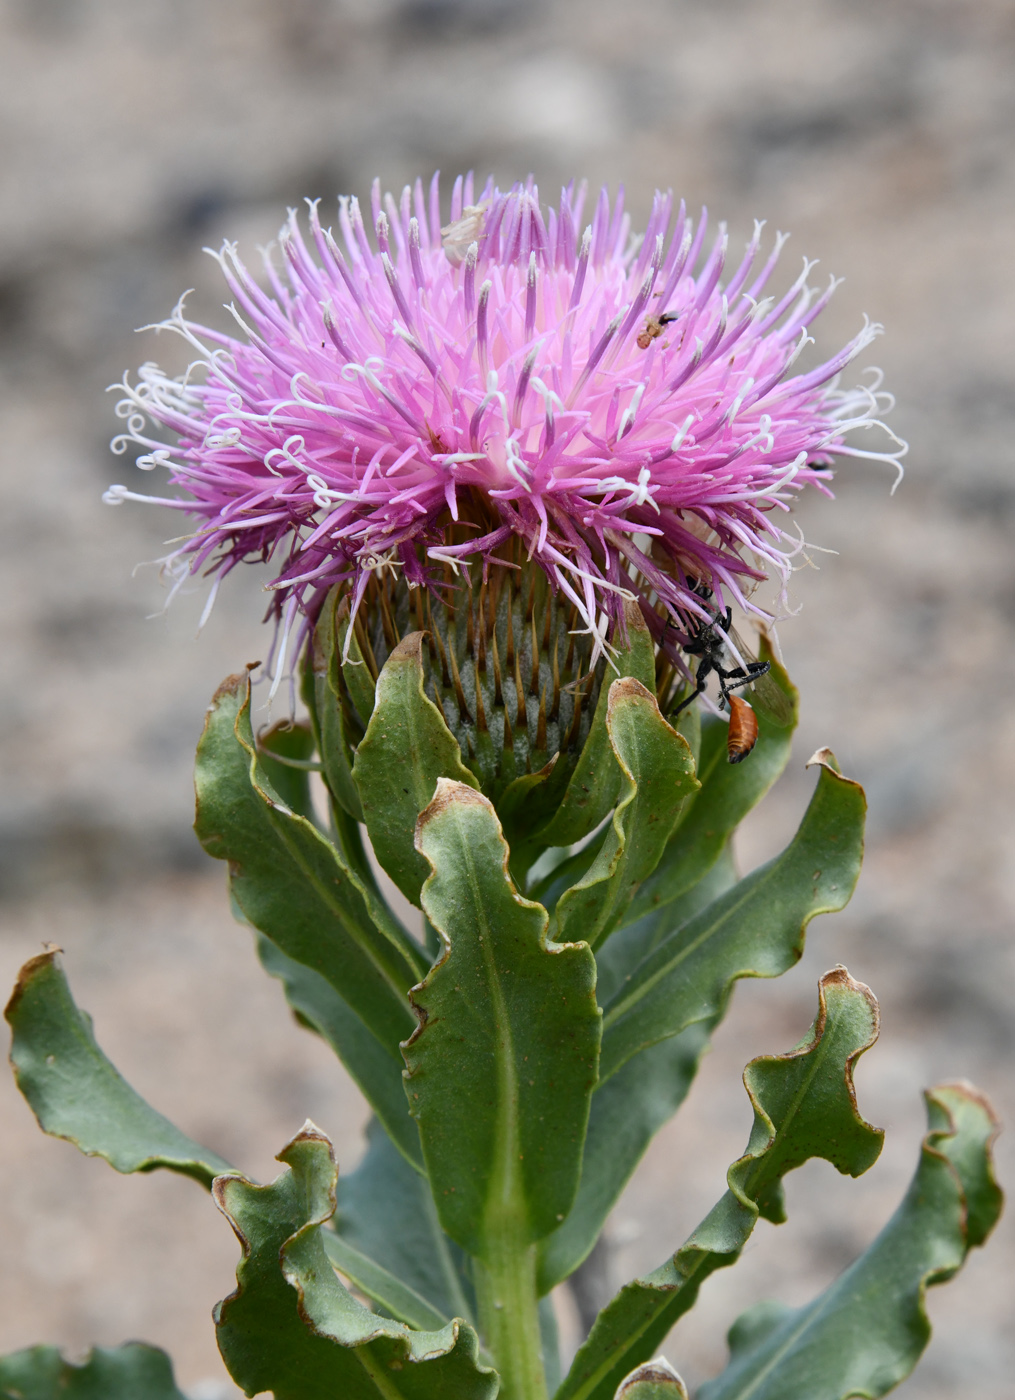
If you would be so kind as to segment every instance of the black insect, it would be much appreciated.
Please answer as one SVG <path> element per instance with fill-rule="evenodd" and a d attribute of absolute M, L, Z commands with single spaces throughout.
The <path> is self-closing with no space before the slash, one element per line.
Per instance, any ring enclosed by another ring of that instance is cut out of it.
<path fill-rule="evenodd" d="M 682 646 L 685 653 L 700 658 L 695 677 L 695 689 L 671 711 L 671 718 L 685 708 L 706 689 L 708 678 L 714 671 L 719 682 L 721 707 L 728 707 L 731 692 L 754 684 L 771 670 L 771 662 L 750 660 L 743 666 L 737 664 L 726 636 L 732 632 L 732 609 L 727 606 L 725 613 L 719 612 L 708 622 L 701 620 L 696 630 Z M 703 596 L 712 596 L 699 589 Z"/>
<path fill-rule="evenodd" d="M 695 618 L 688 640 L 680 644 L 687 654 L 699 657 L 695 689 L 681 700 L 670 713 L 671 718 L 685 708 L 706 689 L 708 677 L 714 672 L 719 682 L 721 710 L 730 708 L 731 692 L 748 687 L 752 702 L 779 728 L 792 724 L 793 713 L 790 698 L 769 674 L 772 663 L 757 660 L 743 639 L 732 626 L 732 609 L 728 607 L 724 612 L 718 612 L 708 621 Z M 706 603 L 713 598 L 712 590 L 703 582 L 697 582 L 692 591 Z M 743 665 L 735 658 L 734 649 L 742 659 Z"/>

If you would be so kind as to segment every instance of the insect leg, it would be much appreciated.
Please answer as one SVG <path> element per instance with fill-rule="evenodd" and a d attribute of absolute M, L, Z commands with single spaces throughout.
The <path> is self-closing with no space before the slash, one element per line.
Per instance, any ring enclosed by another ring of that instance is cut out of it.
<path fill-rule="evenodd" d="M 728 703 L 730 692 L 750 685 L 768 672 L 771 668 L 771 662 L 749 662 L 746 669 L 739 667 L 729 670 L 718 670 L 720 681 L 721 701 Z"/>
<path fill-rule="evenodd" d="M 706 689 L 708 676 L 715 667 L 713 663 L 707 656 L 703 656 L 699 664 L 696 676 L 696 689 L 669 712 L 670 721 L 684 709 Z"/>

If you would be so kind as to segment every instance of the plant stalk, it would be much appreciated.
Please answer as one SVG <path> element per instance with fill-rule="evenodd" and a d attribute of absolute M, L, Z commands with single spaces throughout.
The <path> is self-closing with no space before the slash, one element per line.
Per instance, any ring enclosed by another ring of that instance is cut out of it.
<path fill-rule="evenodd" d="M 476 1288 L 481 1332 L 502 1380 L 497 1400 L 547 1400 L 547 1394 L 536 1284 L 537 1247 L 502 1237 L 493 1241 L 485 1262 L 476 1261 Z"/>

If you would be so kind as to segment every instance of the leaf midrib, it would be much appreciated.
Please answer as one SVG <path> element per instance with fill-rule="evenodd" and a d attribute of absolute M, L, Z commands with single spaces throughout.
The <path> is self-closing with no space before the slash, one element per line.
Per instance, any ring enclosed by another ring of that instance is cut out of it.
<path fill-rule="evenodd" d="M 491 925 L 487 917 L 483 885 L 478 876 L 463 811 L 456 803 L 454 814 L 477 922 L 478 940 L 492 1003 L 498 1088 L 498 1101 L 495 1122 L 493 1163 L 490 1175 L 490 1190 L 483 1214 L 483 1235 L 503 1227 L 507 1221 L 524 1221 L 527 1214 L 523 1190 L 517 1165 L 520 1137 L 518 1130 L 519 1102 L 518 1078 L 515 1069 L 514 1043 L 506 1001 L 498 972 Z M 500 1211 L 493 1217 L 491 1207 L 500 1194 Z"/>
<path fill-rule="evenodd" d="M 321 901 L 398 998 L 401 1002 L 407 995 L 407 987 L 377 954 L 370 939 L 363 933 L 358 921 L 348 918 L 344 911 L 342 903 L 327 886 L 303 854 L 298 843 L 292 838 L 288 829 L 288 820 L 303 827 L 320 845 L 322 852 L 362 900 L 355 877 L 350 870 L 342 868 L 333 851 L 312 825 L 296 813 L 290 813 L 288 819 L 279 820 L 277 805 L 258 783 L 255 771 L 256 755 L 251 763 L 251 781 L 259 797 L 268 805 L 269 819 L 273 831 Z M 411 1010 L 406 1002 L 406 1018 L 409 1023 L 412 1019 Z"/>
<path fill-rule="evenodd" d="M 673 958 L 662 964 L 656 972 L 641 982 L 612 1007 L 604 1012 L 603 1029 L 604 1034 L 656 987 L 661 980 L 668 976 L 705 943 L 716 934 L 723 924 L 739 913 L 743 906 L 774 877 L 783 864 L 788 863 L 791 858 L 792 847 L 767 865 L 748 876 L 740 883 L 749 886 L 736 901 L 725 908 L 721 915 L 703 929 L 700 935 L 677 952 Z"/>

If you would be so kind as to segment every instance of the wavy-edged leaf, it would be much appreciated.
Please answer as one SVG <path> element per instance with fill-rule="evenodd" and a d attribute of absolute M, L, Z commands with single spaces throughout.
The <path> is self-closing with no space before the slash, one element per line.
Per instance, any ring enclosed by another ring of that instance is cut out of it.
<path fill-rule="evenodd" d="M 136 1342 L 129 1342 L 117 1348 L 94 1347 L 79 1365 L 64 1360 L 57 1348 L 49 1346 L 34 1346 L 0 1357 L 0 1400 L 140 1400 L 187 1400 L 175 1383 L 170 1359 L 161 1349 Z"/>
<path fill-rule="evenodd" d="M 583 839 L 597 827 L 616 803 L 621 787 L 621 773 L 613 754 L 607 729 L 609 678 L 633 677 L 653 692 L 655 683 L 655 655 L 651 635 L 636 603 L 625 602 L 626 645 L 619 638 L 617 649 L 608 664 L 607 679 L 602 686 L 589 734 L 560 804 L 552 818 L 538 833 L 543 846 L 569 846 Z"/>
<path fill-rule="evenodd" d="M 399 1041 L 410 1031 L 413 1020 L 406 997 L 408 989 L 422 974 L 428 960 L 375 897 L 371 888 L 331 842 L 306 819 L 286 805 L 268 781 L 253 743 L 250 727 L 250 688 L 247 676 L 229 677 L 215 695 L 198 750 L 195 778 L 197 793 L 196 833 L 211 856 L 229 861 L 231 894 L 247 921 L 269 938 L 288 957 L 318 972 L 347 1003 L 390 1056 L 394 1072 L 400 1072 Z"/>
<path fill-rule="evenodd" d="M 600 1314 L 557 1395 L 557 1400 L 610 1400 L 618 1383 L 632 1366 L 650 1356 L 674 1323 L 693 1306 L 702 1283 L 713 1271 L 736 1262 L 760 1215 L 777 1222 L 783 1219 L 781 1185 L 783 1176 L 812 1157 L 823 1157 L 843 1173 L 857 1176 L 874 1164 L 884 1136 L 858 1116 L 852 1070 L 858 1057 L 875 1042 L 878 1030 L 877 1002 L 868 988 L 852 979 L 844 968 L 835 968 L 819 981 L 819 1012 L 808 1038 L 788 1054 L 760 1057 L 749 1064 L 743 1076 L 755 1114 L 747 1151 L 728 1171 L 728 1191 L 674 1257 L 652 1273 L 625 1286 Z"/>
<path fill-rule="evenodd" d="M 11 1058 L 17 1084 L 45 1132 L 73 1143 L 85 1155 L 102 1157 L 120 1173 L 146 1172 L 162 1168 L 189 1175 L 209 1188 L 215 1176 L 231 1169 L 225 1160 L 189 1138 L 153 1108 L 125 1080 L 101 1050 L 95 1038 L 90 1018 L 76 1006 L 55 950 L 30 959 L 21 970 L 5 1014 L 13 1032 Z"/>
<path fill-rule="evenodd" d="M 331 1046 L 362 1090 L 399 1152 L 412 1166 L 407 1173 L 418 1178 L 423 1166 L 418 1130 L 407 1108 L 402 1077 L 402 1063 L 395 1061 L 389 1051 L 367 1027 L 321 974 L 287 956 L 269 939 L 257 932 L 257 954 L 266 971 L 281 982 L 288 1003 L 303 1024 L 316 1032 Z"/>
<path fill-rule="evenodd" d="M 924 1307 L 925 1288 L 951 1279 L 962 1265 L 969 1249 L 983 1243 L 1000 1214 L 1002 1196 L 993 1176 L 990 1147 L 999 1125 L 989 1104 L 972 1086 L 948 1083 L 926 1092 L 930 1132 L 925 1137 L 916 1174 L 900 1207 L 868 1250 L 810 1305 L 794 1310 L 762 1305 L 738 1321 L 730 1332 L 731 1360 L 724 1373 L 701 1388 L 700 1400 L 846 1400 L 850 1397 L 881 1397 L 897 1385 L 912 1371 L 932 1331 Z"/>
<path fill-rule="evenodd" d="M 615 1400 L 688 1400 L 687 1391 L 681 1378 L 663 1356 L 652 1361 L 642 1364 L 623 1380 L 616 1391 Z"/>
<path fill-rule="evenodd" d="M 841 909 L 849 900 L 860 871 L 865 800 L 862 787 L 840 774 L 829 751 L 821 750 L 811 761 L 821 767 L 817 786 L 795 837 L 782 853 L 744 878 L 702 912 L 667 937 L 637 966 L 604 1009 L 604 1029 L 600 1074 L 604 1081 L 638 1051 L 695 1023 L 722 1015 L 734 981 L 743 977 L 777 977 L 801 957 L 807 925 L 816 915 Z"/>
<path fill-rule="evenodd" d="M 335 1230 L 345 1243 L 368 1257 L 428 1301 L 445 1319 L 456 1316 L 472 1321 L 475 1313 L 474 1298 L 467 1278 L 464 1256 L 442 1231 L 428 1183 L 408 1165 L 375 1119 L 367 1126 L 367 1150 L 358 1168 L 338 1179 Z"/>
<path fill-rule="evenodd" d="M 677 821 L 682 804 L 697 788 L 690 746 L 662 717 L 654 694 L 634 677 L 615 679 L 608 690 L 606 727 L 617 770 L 621 776 L 619 798 L 603 845 L 585 876 L 562 895 L 556 905 L 557 935 L 564 942 L 581 936 L 594 948 L 616 927 L 641 882 L 654 870 Z"/>
<path fill-rule="evenodd" d="M 478 779 L 463 765 L 460 748 L 436 705 L 425 695 L 422 647 L 424 632 L 415 632 L 402 639 L 391 652 L 377 679 L 375 704 L 366 733 L 357 750 L 353 774 L 376 859 L 407 898 L 418 907 L 427 865 L 414 846 L 416 820 L 433 798 L 439 777 L 446 777 L 478 789 Z"/>
<path fill-rule="evenodd" d="M 438 1330 L 418 1331 L 369 1311 L 340 1283 L 327 1257 L 320 1227 L 334 1214 L 337 1172 L 330 1141 L 309 1122 L 278 1156 L 288 1169 L 269 1186 L 257 1186 L 237 1175 L 219 1177 L 213 1186 L 215 1198 L 243 1245 L 235 1292 L 217 1306 L 215 1315 L 220 1349 L 232 1376 L 249 1396 L 270 1390 L 277 1400 L 441 1400 L 493 1400 L 498 1384 L 497 1374 L 479 1365 L 477 1336 L 469 1325 L 455 1319 Z"/>
<path fill-rule="evenodd" d="M 702 789 L 686 806 L 665 854 L 637 893 L 627 915 L 630 922 L 682 895 L 701 878 L 721 853 L 735 828 L 769 790 L 788 762 L 797 715 L 797 691 L 764 639 L 759 655 L 771 663 L 770 677 L 792 705 L 789 724 L 777 723 L 761 705 L 756 708 L 759 725 L 758 743 L 745 762 L 731 766 L 727 757 L 727 723 L 713 716 L 704 716 L 700 723 L 700 756 L 696 770 Z"/>
<path fill-rule="evenodd" d="M 441 778 L 434 800 L 419 818 L 417 844 L 432 869 L 421 894 L 428 919 L 441 934 L 445 950 L 423 983 L 411 993 L 421 1024 L 404 1048 L 410 1107 L 419 1124 L 424 1156 L 442 1225 L 451 1238 L 482 1260 L 492 1236 L 509 1227 L 518 1239 L 531 1243 L 551 1232 L 569 1211 L 577 1189 L 599 1043 L 600 1013 L 595 1000 L 595 962 L 587 945 L 548 942 L 546 910 L 518 895 L 507 872 L 508 851 L 492 803 L 470 787 Z"/>

